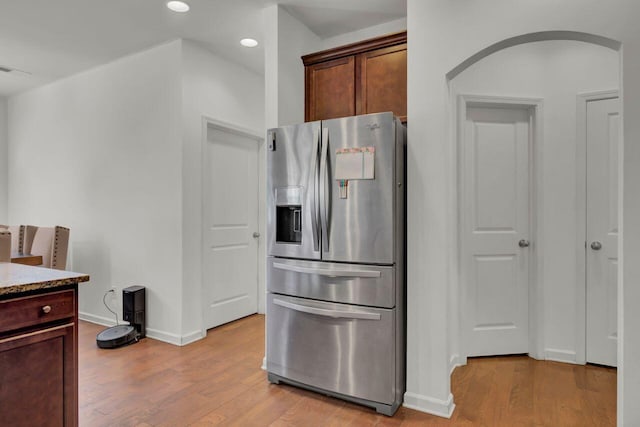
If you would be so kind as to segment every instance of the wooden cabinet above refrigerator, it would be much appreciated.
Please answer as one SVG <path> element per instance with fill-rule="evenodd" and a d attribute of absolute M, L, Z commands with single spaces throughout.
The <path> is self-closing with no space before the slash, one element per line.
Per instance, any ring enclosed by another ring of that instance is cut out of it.
<path fill-rule="evenodd" d="M 405 123 L 407 111 L 407 35 L 405 31 L 302 56 L 305 67 L 305 121 L 321 120 L 363 114 L 391 111 Z"/>

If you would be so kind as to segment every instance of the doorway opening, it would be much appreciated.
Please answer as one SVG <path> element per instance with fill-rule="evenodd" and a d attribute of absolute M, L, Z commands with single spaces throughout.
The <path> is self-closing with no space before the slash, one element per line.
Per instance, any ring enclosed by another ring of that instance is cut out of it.
<path fill-rule="evenodd" d="M 483 304 L 488 308 L 500 303 L 496 300 L 489 303 L 478 298 L 472 278 L 482 274 L 488 290 L 482 297 L 496 291 L 498 282 L 514 272 L 513 268 L 522 257 L 473 258 L 468 255 L 469 218 L 477 213 L 469 208 L 468 201 L 478 204 L 484 199 L 472 199 L 479 194 L 465 195 L 469 171 L 480 162 L 487 164 L 487 176 L 500 181 L 496 188 L 514 189 L 504 184 L 506 178 L 490 169 L 498 157 L 475 159 L 473 165 L 464 159 L 464 126 L 474 114 L 470 109 L 480 104 L 506 104 L 501 99 L 538 100 L 538 113 L 532 116 L 538 132 L 534 134 L 534 153 L 530 163 L 532 169 L 530 219 L 534 225 L 531 230 L 529 268 L 529 320 L 536 331 L 529 329 L 529 347 L 524 351 L 534 358 L 572 363 L 585 363 L 586 293 L 584 279 L 580 284 L 580 262 L 585 259 L 585 241 L 601 241 L 580 236 L 581 214 L 586 208 L 586 196 L 580 201 L 580 180 L 586 180 L 586 166 L 582 167 L 580 161 L 586 161 L 586 153 L 580 153 L 579 113 L 576 108 L 576 97 L 580 94 L 619 87 L 619 53 L 610 46 L 589 42 L 564 39 L 543 41 L 513 45 L 468 64 L 466 69 L 456 71 L 455 79 L 450 81 L 451 98 L 458 118 L 456 132 L 457 181 L 459 222 L 458 235 L 458 286 L 455 312 L 459 312 L 459 342 L 453 344 L 452 355 L 459 354 L 458 363 L 464 365 L 467 356 L 489 352 L 467 352 L 470 315 L 474 314 L 468 303 Z M 480 330 L 493 333 L 509 327 L 512 332 L 517 328 L 505 321 L 496 321 L 499 311 L 494 308 L 488 311 L 490 317 L 479 320 Z M 491 223 L 496 230 L 475 230 L 483 238 L 495 232 L 502 237 L 519 234 Z M 492 218 L 504 217 L 503 200 L 494 200 L 484 206 L 499 211 Z M 609 281 L 615 282 L 615 257 L 608 257 Z M 505 194 L 506 190 L 485 191 L 488 201 Z M 512 353 L 497 346 L 494 354 Z M 507 124 L 494 120 L 495 128 L 504 128 Z M 620 203 L 617 199 L 609 199 L 608 207 Z M 607 322 L 614 325 L 617 319 L 614 313 Z M 502 266 L 502 273 L 498 274 L 494 266 Z M 501 295 L 503 307 L 506 300 L 504 291 Z M 610 209 L 611 215 L 616 216 L 617 209 Z M 614 335 L 609 327 L 608 336 Z M 473 179 L 483 179 L 474 174 Z M 613 293 L 609 300 L 615 300 Z"/>

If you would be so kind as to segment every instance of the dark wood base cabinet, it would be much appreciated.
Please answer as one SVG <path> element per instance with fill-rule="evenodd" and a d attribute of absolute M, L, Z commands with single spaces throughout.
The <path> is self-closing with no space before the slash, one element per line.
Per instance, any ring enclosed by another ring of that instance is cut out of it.
<path fill-rule="evenodd" d="M 35 295 L 23 296 L 0 301 L 0 424 L 14 427 L 19 426 L 78 426 L 78 401 L 77 310 L 77 284 L 65 289 Z"/>

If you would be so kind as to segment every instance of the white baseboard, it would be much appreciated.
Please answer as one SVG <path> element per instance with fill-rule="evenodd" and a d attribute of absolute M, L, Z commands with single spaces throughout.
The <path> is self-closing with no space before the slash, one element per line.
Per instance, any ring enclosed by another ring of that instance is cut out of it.
<path fill-rule="evenodd" d="M 78 315 L 79 319 L 85 321 L 96 324 L 104 326 L 115 326 L 115 321 L 110 318 L 99 316 L 84 312 L 79 312 Z"/>
<path fill-rule="evenodd" d="M 184 346 L 192 343 L 202 339 L 206 337 L 206 332 L 204 333 L 200 330 L 196 330 L 181 337 L 181 346 Z"/>
<path fill-rule="evenodd" d="M 151 328 L 146 328 L 146 337 L 154 339 L 178 346 L 183 346 L 204 338 L 202 331 L 198 330 L 182 336 Z M 116 324 L 114 320 L 106 317 L 99 316 L 84 312 L 79 312 L 78 315 L 80 320 L 86 321 L 88 322 L 105 326 L 113 326 Z"/>
<path fill-rule="evenodd" d="M 453 401 L 453 396 L 450 392 L 448 399 L 446 401 L 429 397 L 428 396 L 420 395 L 410 392 L 406 392 L 404 396 L 404 401 L 403 406 L 408 408 L 446 418 L 450 418 L 455 408 L 455 405 Z"/>
<path fill-rule="evenodd" d="M 450 358 L 449 366 L 450 370 L 450 375 L 452 374 L 456 367 L 462 366 L 466 364 L 458 354 L 453 354 Z"/>
<path fill-rule="evenodd" d="M 577 364 L 576 353 L 572 351 L 553 349 L 545 349 L 545 360 L 561 362 L 575 364 Z"/>
<path fill-rule="evenodd" d="M 146 336 L 151 338 L 171 344 L 178 346 L 182 346 L 182 340 L 180 336 L 176 334 L 166 332 L 151 328 L 146 328 Z"/>

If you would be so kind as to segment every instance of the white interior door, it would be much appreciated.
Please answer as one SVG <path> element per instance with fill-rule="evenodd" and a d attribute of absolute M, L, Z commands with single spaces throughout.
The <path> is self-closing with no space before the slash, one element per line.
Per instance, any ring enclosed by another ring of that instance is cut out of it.
<path fill-rule="evenodd" d="M 531 115 L 528 109 L 516 106 L 503 108 L 481 107 L 468 107 L 462 146 L 463 187 L 462 266 L 465 337 L 466 352 L 468 356 L 528 353 L 528 326 L 529 240 L 530 170 L 529 161 L 532 142 L 530 129 Z"/>
<path fill-rule="evenodd" d="M 258 274 L 257 266 L 258 256 L 258 226 L 258 140 L 234 132 L 216 128 L 208 128 L 203 177 L 204 204 L 203 221 L 203 295 L 205 299 L 204 322 L 207 329 L 257 312 Z"/>
<path fill-rule="evenodd" d="M 618 258 L 617 248 L 618 238 L 618 155 L 620 123 L 619 102 L 618 98 L 587 101 L 587 190 L 586 251 L 587 323 L 586 354 L 587 362 L 616 366 L 617 362 L 617 280 Z"/>

